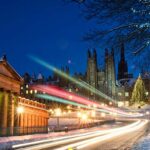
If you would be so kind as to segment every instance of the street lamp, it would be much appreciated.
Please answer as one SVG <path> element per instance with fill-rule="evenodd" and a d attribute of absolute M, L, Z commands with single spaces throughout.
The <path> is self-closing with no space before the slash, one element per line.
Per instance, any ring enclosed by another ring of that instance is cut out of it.
<path fill-rule="evenodd" d="M 61 116 L 61 112 L 62 112 L 60 108 L 58 108 L 54 110 L 55 112 L 56 117 L 57 116 Z"/>
<path fill-rule="evenodd" d="M 23 122 L 21 122 L 21 115 L 24 111 L 24 107 L 20 106 L 17 107 L 17 112 L 18 116 L 17 119 L 18 117 L 17 122 L 17 126 L 20 127 Z M 20 128 L 17 129 L 19 129 L 18 133 L 20 134 Z"/>
<path fill-rule="evenodd" d="M 81 117 L 83 121 L 86 121 L 88 118 L 89 117 L 85 114 L 81 114 L 83 115 Z"/>
<path fill-rule="evenodd" d="M 20 114 L 24 112 L 24 107 L 20 106 L 18 107 L 17 108 L 17 113 Z"/>

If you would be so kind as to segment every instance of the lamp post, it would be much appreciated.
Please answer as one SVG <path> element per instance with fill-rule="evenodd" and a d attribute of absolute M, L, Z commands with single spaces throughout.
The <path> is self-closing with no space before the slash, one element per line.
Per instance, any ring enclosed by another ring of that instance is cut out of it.
<path fill-rule="evenodd" d="M 18 106 L 17 109 L 18 119 L 17 126 L 20 127 L 21 125 L 21 124 L 20 121 L 21 123 L 20 118 L 22 113 L 24 113 L 24 107 L 20 106 Z M 20 134 L 20 131 L 19 132 Z"/>

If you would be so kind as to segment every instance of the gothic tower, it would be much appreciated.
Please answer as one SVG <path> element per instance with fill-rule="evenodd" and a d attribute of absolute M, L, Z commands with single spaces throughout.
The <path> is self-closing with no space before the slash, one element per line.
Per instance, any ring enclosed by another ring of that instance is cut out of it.
<path fill-rule="evenodd" d="M 127 78 L 128 76 L 128 70 L 127 61 L 125 59 L 124 48 L 124 44 L 122 44 L 121 47 L 120 60 L 118 64 L 118 80 Z"/>
<path fill-rule="evenodd" d="M 97 56 L 96 49 L 94 49 L 93 54 L 93 56 L 90 51 L 91 50 L 88 50 L 88 54 L 87 67 L 87 80 L 88 84 L 89 84 L 95 88 L 97 88 L 97 69 L 98 71 L 97 66 Z"/>
<path fill-rule="evenodd" d="M 110 95 L 111 96 L 115 96 L 116 90 L 116 85 L 115 70 L 115 64 L 114 55 L 114 51 L 113 47 L 110 54 L 108 51 L 108 49 L 105 49 L 105 80 L 106 94 Z"/>

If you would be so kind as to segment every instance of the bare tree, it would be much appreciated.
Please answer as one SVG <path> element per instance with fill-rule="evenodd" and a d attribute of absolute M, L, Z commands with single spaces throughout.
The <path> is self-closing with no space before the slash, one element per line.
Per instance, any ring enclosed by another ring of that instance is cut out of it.
<path fill-rule="evenodd" d="M 150 55 L 150 48 L 149 50 L 150 42 L 150 0 L 67 0 L 65 1 L 73 2 L 77 4 L 80 4 L 82 13 L 85 18 L 89 21 L 94 21 L 96 25 L 91 28 L 88 33 L 84 35 L 83 39 L 87 41 L 90 41 L 100 43 L 104 40 L 106 44 L 112 45 L 118 47 L 119 44 L 119 47 L 121 42 L 127 43 L 131 46 L 128 49 L 129 53 L 130 51 L 133 57 L 133 55 L 141 56 L 138 58 L 146 60 L 149 59 Z"/>

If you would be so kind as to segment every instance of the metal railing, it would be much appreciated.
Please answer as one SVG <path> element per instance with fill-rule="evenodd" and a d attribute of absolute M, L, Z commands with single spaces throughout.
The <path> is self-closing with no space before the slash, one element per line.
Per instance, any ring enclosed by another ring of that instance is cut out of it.
<path fill-rule="evenodd" d="M 0 134 L 1 138 L 3 136 L 13 136 L 26 135 L 31 134 L 44 133 L 48 133 L 48 127 L 46 126 L 42 127 L 12 127 L 4 128 L 0 128 Z"/>

